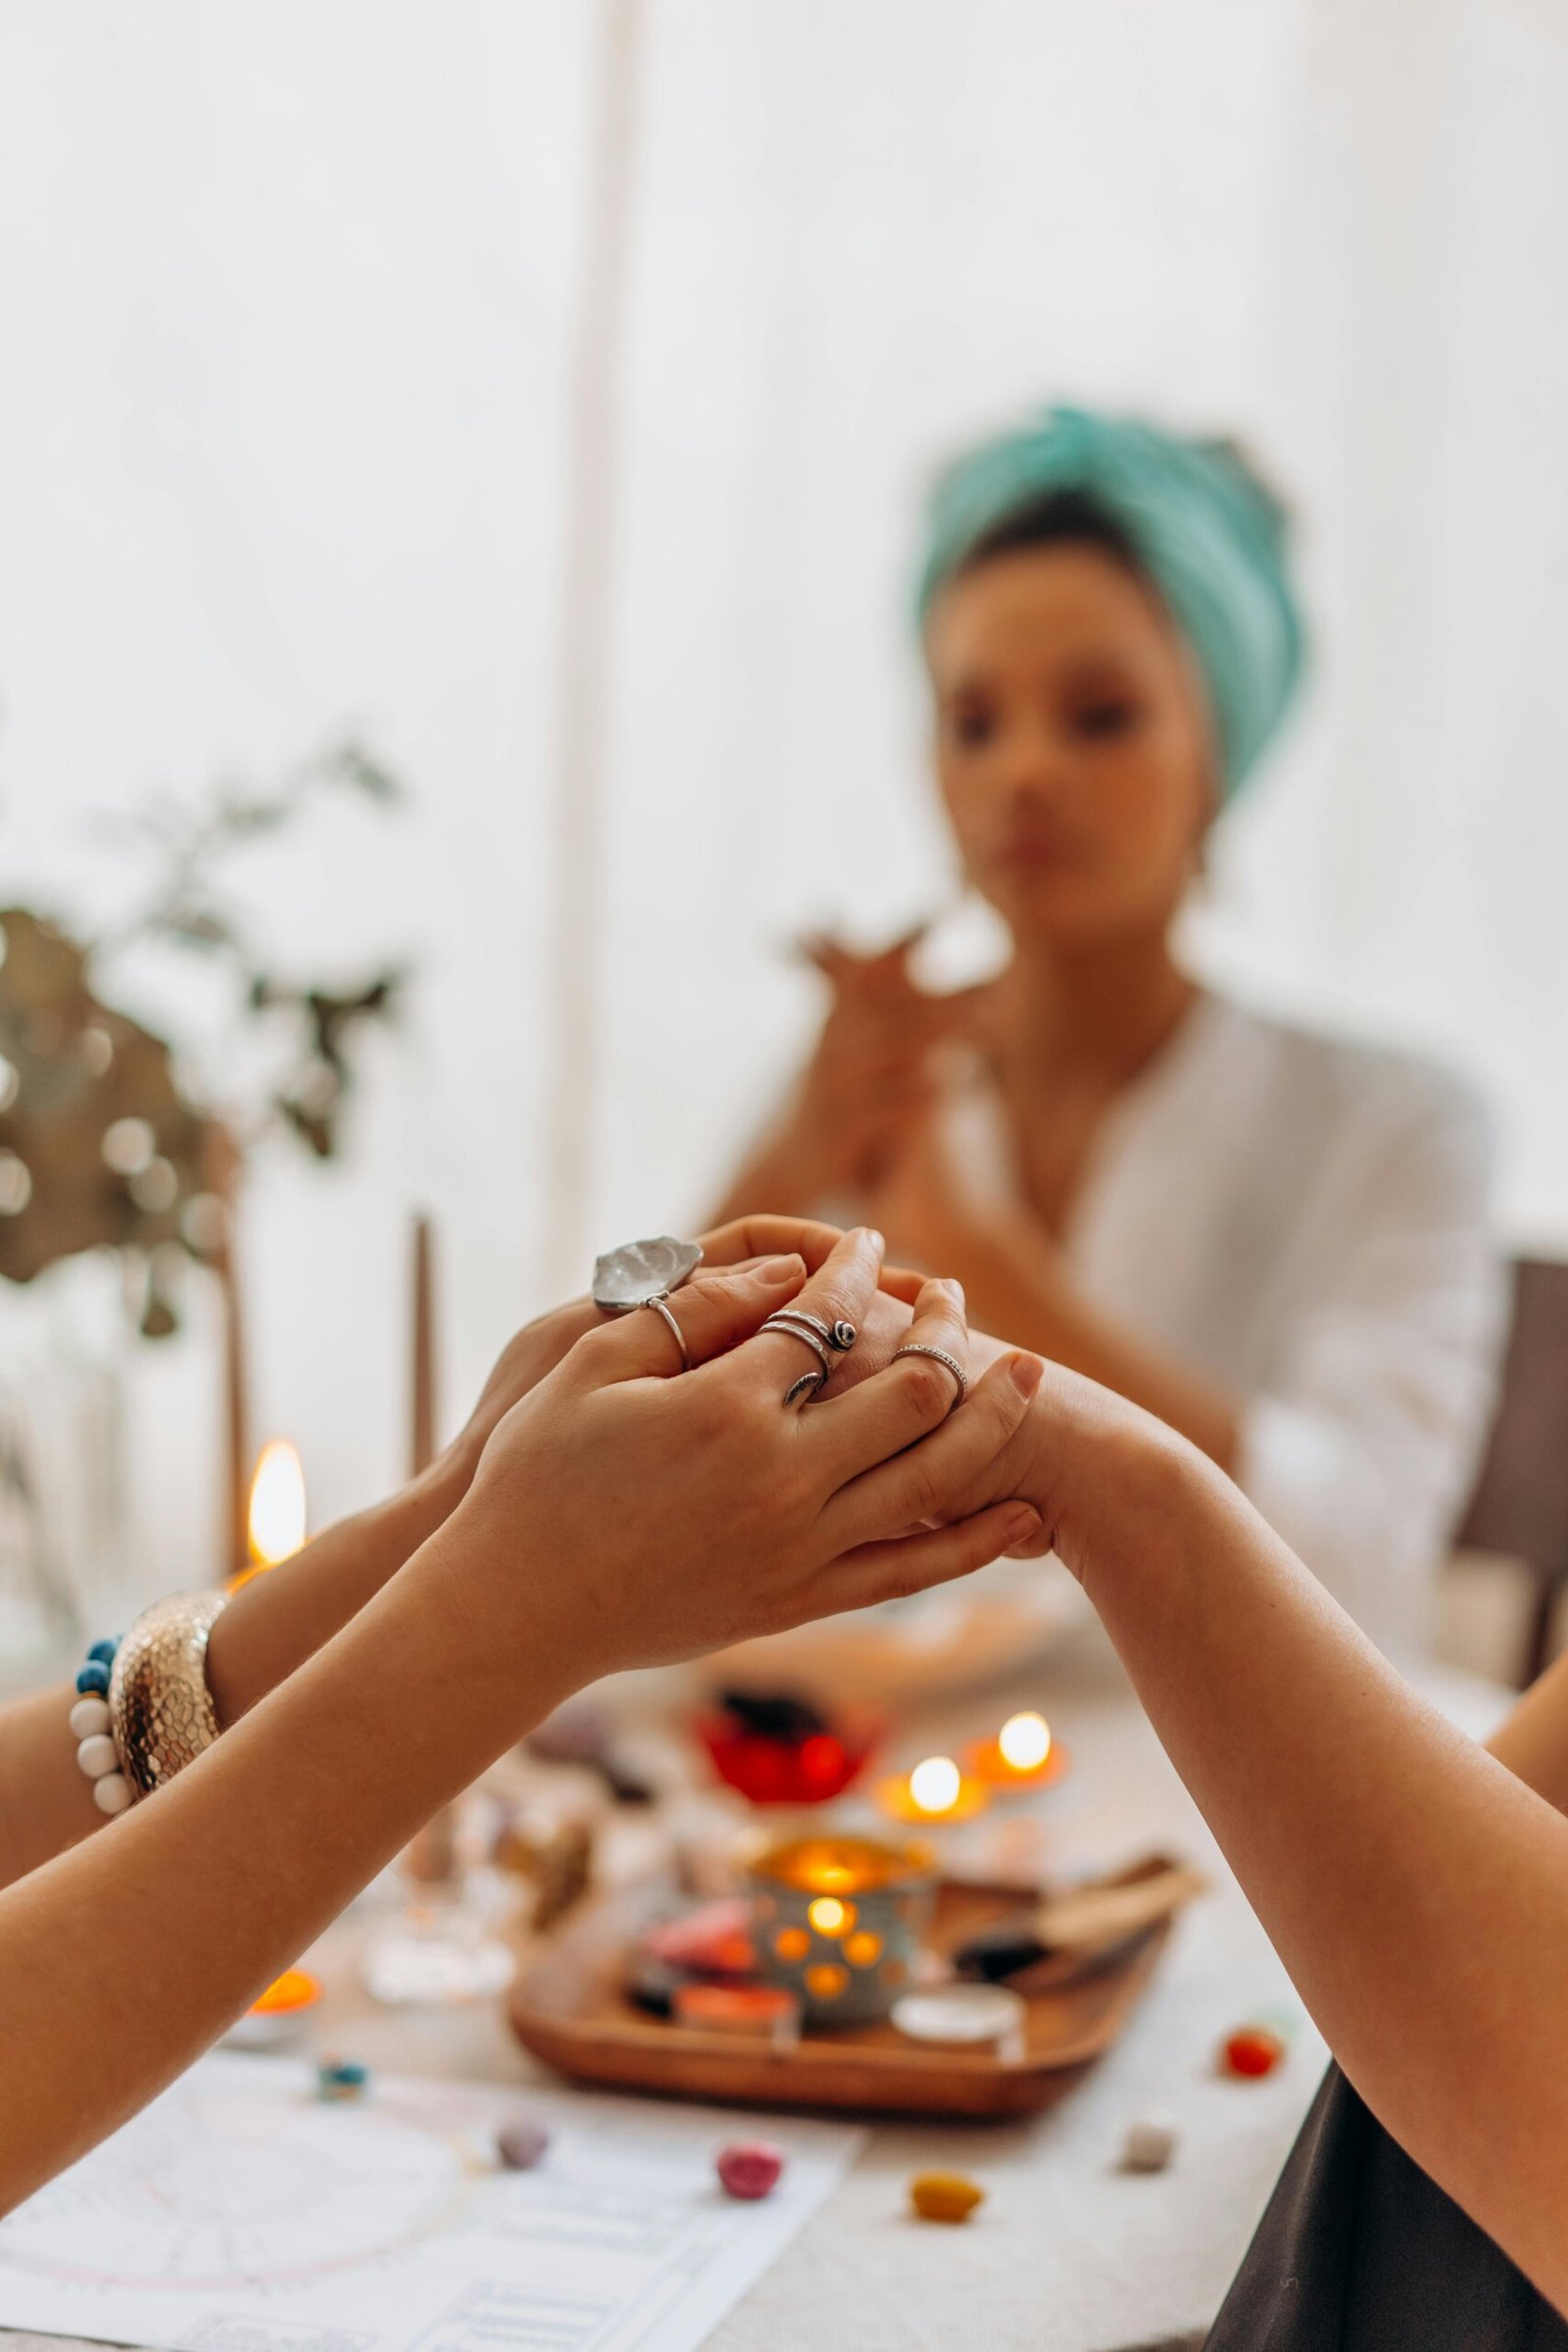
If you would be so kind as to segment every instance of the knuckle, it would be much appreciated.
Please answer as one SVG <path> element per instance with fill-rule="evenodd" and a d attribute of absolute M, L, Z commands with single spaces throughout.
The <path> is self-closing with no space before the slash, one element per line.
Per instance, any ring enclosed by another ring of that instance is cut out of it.
<path fill-rule="evenodd" d="M 911 1408 L 926 1424 L 934 1423 L 945 1417 L 952 1398 L 954 1385 L 950 1374 L 931 1358 L 914 1356 L 900 1359 L 906 1395 Z"/>
<path fill-rule="evenodd" d="M 814 1281 L 795 1303 L 816 1315 L 830 1326 L 841 1319 L 857 1320 L 852 1301 L 847 1298 L 845 1286 L 834 1277 Z"/>
<path fill-rule="evenodd" d="M 901 1600 L 912 1597 L 923 1589 L 924 1580 L 916 1568 L 906 1563 L 902 1563 L 886 1570 L 879 1582 L 879 1597 L 885 1600 Z"/>
<path fill-rule="evenodd" d="M 581 1376 L 595 1380 L 612 1358 L 615 1324 L 606 1322 L 597 1325 L 580 1335 L 572 1344 L 563 1360 Z"/>

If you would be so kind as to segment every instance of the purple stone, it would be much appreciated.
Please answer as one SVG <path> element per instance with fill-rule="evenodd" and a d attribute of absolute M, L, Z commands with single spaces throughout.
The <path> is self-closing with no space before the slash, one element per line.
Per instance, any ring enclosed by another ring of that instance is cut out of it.
<path fill-rule="evenodd" d="M 531 2117 L 524 2115 L 513 2119 L 498 2131 L 496 2140 L 497 2152 L 504 2167 L 510 2170 L 524 2171 L 532 2169 L 541 2161 L 550 2144 L 550 2134 L 544 2127 Z"/>

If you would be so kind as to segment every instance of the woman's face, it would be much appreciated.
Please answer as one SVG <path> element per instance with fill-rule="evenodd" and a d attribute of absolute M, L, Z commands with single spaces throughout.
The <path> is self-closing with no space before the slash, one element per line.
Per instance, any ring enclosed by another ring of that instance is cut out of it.
<path fill-rule="evenodd" d="M 1152 593 L 1109 554 L 1090 545 L 1067 543 L 1002 554 L 957 576 L 940 592 L 926 622 L 926 651 L 936 703 L 938 779 L 968 876 L 1016 934 L 1065 946 L 1104 944 L 1168 924 L 1189 880 L 1214 805 L 1212 737 L 1203 694 L 1186 647 Z"/>

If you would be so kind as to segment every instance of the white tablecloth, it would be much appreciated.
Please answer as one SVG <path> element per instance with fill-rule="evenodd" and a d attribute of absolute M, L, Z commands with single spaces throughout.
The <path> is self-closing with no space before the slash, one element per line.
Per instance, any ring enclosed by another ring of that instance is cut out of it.
<path fill-rule="evenodd" d="M 1321 2075 L 1325 2054 L 1273 1952 L 1094 1629 L 1004 1689 L 926 1716 L 914 1744 L 953 1749 L 1019 1704 L 1042 1706 L 1074 1755 L 1072 1776 L 1036 1801 L 1053 1873 L 1101 1866 L 1155 1844 L 1190 1856 L 1212 1874 L 1213 1890 L 1184 1917 L 1152 1987 L 1122 2040 L 1061 2104 L 1029 2125 L 880 2128 L 844 2188 L 711 2338 L 711 2352 L 1094 2352 L 1201 2328 L 1213 2317 Z M 496 2013 L 375 2011 L 354 1982 L 352 1920 L 333 1932 L 315 1959 L 329 1983 L 320 2034 L 380 2070 L 438 2072 L 526 2083 L 535 2072 Z M 1215 2070 L 1216 2045 L 1233 2026 L 1271 2013 L 1296 2022 L 1289 2062 L 1277 2076 L 1251 2084 L 1227 2082 Z M 961 2230 L 917 2224 L 904 2193 L 910 2173 L 937 2165 L 971 2172 L 989 2192 L 980 2216 Z M 1152 2105 L 1174 2112 L 1183 2137 L 1172 2168 L 1152 2178 L 1120 2172 L 1118 2150 L 1129 2119 Z M 1508 1695 L 1471 1678 L 1434 1669 L 1419 1677 L 1422 1689 L 1467 1730 L 1483 1734 L 1504 1709 Z M 2 2352 L 58 2352 L 62 2340 L 0 2334 Z"/>

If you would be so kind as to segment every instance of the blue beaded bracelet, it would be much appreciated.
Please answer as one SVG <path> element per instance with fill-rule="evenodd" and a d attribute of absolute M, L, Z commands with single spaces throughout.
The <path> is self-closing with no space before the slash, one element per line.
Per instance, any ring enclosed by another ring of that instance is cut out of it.
<path fill-rule="evenodd" d="M 111 1816 L 124 1811 L 132 1801 L 134 1790 L 121 1767 L 121 1759 L 113 1736 L 108 1694 L 113 1665 L 120 1644 L 115 1639 L 94 1642 L 75 1680 L 76 1699 L 70 1712 L 70 1727 L 76 1743 L 76 1763 L 91 1784 L 94 1800 L 102 1812 Z"/>

